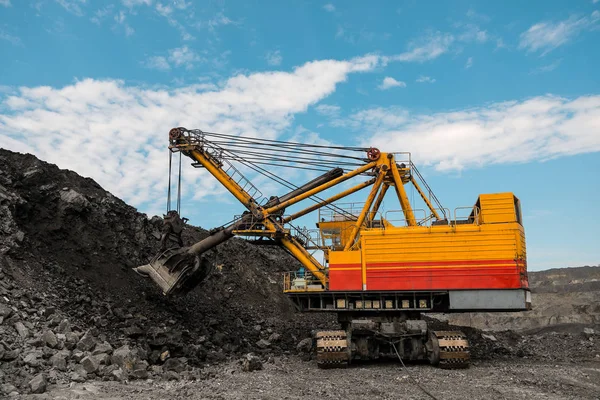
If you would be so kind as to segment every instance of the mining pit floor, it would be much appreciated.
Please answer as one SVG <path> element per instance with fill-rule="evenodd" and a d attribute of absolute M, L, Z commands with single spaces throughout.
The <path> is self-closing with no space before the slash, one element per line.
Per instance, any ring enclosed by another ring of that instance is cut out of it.
<path fill-rule="evenodd" d="M 443 370 L 427 365 L 408 365 L 405 370 L 399 363 L 390 362 L 355 365 L 347 369 L 331 370 L 320 370 L 311 362 L 305 362 L 295 358 L 277 359 L 271 363 L 266 363 L 263 370 L 246 373 L 240 372 L 236 363 L 214 366 L 214 377 L 198 381 L 133 381 L 129 383 L 121 383 L 113 381 L 92 381 L 50 387 L 47 393 L 40 395 L 29 395 L 24 398 L 73 399 L 166 399 L 171 398 L 208 399 L 432 399 L 418 386 L 420 385 L 437 399 L 600 399 L 600 362 L 570 363 L 543 362 L 530 360 L 500 360 L 476 362 L 466 370 Z"/>

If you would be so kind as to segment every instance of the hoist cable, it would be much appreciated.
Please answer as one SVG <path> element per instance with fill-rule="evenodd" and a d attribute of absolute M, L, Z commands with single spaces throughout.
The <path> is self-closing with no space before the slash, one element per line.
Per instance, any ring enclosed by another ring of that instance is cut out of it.
<path fill-rule="evenodd" d="M 170 149 L 169 150 L 169 167 L 168 174 L 169 172 L 168 181 L 168 189 L 167 204 L 167 208 L 166 212 L 170 211 L 171 205 L 171 185 L 172 157 L 172 153 Z"/>

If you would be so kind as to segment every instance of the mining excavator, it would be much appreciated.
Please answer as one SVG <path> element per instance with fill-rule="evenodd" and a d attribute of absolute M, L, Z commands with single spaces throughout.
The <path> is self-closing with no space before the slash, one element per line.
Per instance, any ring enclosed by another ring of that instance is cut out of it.
<path fill-rule="evenodd" d="M 208 132 L 180 127 L 169 131 L 170 156 L 177 153 L 184 156 L 192 160 L 192 166 L 205 169 L 245 207 L 246 211 L 231 222 L 211 231 L 208 237 L 188 247 L 174 246 L 160 251 L 148 264 L 135 268 L 136 272 L 152 279 L 166 295 L 181 295 L 190 291 L 207 277 L 213 266 L 208 251 L 236 235 L 257 243 L 281 245 L 303 265 L 299 270 L 285 273 L 282 280 L 283 289 L 300 312 L 336 312 L 342 329 L 316 333 L 317 365 L 323 368 L 344 367 L 353 361 L 395 357 L 408 361 L 426 361 L 444 368 L 463 368 L 469 365 L 469 343 L 462 331 L 431 330 L 421 317 L 423 313 L 490 312 L 524 311 L 532 308 L 527 273 L 525 239 L 519 199 L 511 193 L 480 194 L 473 206 L 448 209 L 443 207 L 412 162 L 410 153 L 383 152 L 376 148 L 347 147 L 289 142 Z M 267 197 L 246 177 L 248 173 L 272 179 L 290 190 L 287 194 Z M 298 219 L 318 211 L 317 230 L 301 229 L 295 225 Z M 368 188 L 365 202 L 341 204 L 340 200 Z M 289 176 L 307 175 L 319 171 L 319 176 L 300 186 L 289 181 Z M 387 193 L 399 203 L 399 209 L 383 211 L 382 206 Z M 408 186 L 412 186 L 411 193 L 425 206 L 415 210 L 409 201 Z M 306 200 L 314 201 L 310 206 L 291 213 L 285 211 Z M 341 188 L 335 195 L 323 199 L 319 194 Z M 295 168 L 292 174 L 286 174 L 287 168 Z"/>

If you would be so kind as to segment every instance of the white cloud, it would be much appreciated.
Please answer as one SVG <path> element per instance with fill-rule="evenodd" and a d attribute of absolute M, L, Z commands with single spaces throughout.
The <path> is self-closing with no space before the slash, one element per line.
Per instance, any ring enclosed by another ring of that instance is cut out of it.
<path fill-rule="evenodd" d="M 87 0 L 55 0 L 56 2 L 69 12 L 77 16 L 83 16 L 83 12 L 81 8 L 82 5 L 86 4 Z"/>
<path fill-rule="evenodd" d="M 336 116 L 338 115 L 340 111 L 340 107 L 336 105 L 320 104 L 319 105 L 315 107 L 315 109 L 318 113 L 322 115 L 331 117 Z"/>
<path fill-rule="evenodd" d="M 190 69 L 194 67 L 194 63 L 201 61 L 200 56 L 194 51 L 188 48 L 188 46 L 184 46 L 180 48 L 176 48 L 169 50 L 169 61 L 177 66 L 185 66 L 186 69 Z"/>
<path fill-rule="evenodd" d="M 142 64 L 146 67 L 151 69 L 155 69 L 163 71 L 166 71 L 171 69 L 170 65 L 166 58 L 162 56 L 152 56 L 144 63 Z"/>
<path fill-rule="evenodd" d="M 277 51 L 270 51 L 266 53 L 265 59 L 269 65 L 274 66 L 278 66 L 282 63 L 282 58 L 281 54 L 279 50 L 275 50 Z"/>
<path fill-rule="evenodd" d="M 112 13 L 114 6 L 112 4 L 108 6 L 101 9 L 96 10 L 93 17 L 89 19 L 91 20 L 90 21 L 98 25 L 100 25 L 103 20 Z"/>
<path fill-rule="evenodd" d="M 346 119 L 337 119 L 336 125 L 351 127 L 358 130 L 376 132 L 371 138 L 365 139 L 364 145 L 374 145 L 387 151 L 403 150 L 411 151 L 417 163 L 435 166 L 439 170 L 456 170 L 493 164 L 515 163 L 545 160 L 562 156 L 600 151 L 600 95 L 583 96 L 571 99 L 547 95 L 535 97 L 527 100 L 496 103 L 488 106 L 441 113 L 411 115 L 408 111 L 396 108 L 379 108 L 364 110 Z"/>
<path fill-rule="evenodd" d="M 219 12 L 210 19 L 207 24 L 209 30 L 214 31 L 217 27 L 222 26 L 230 25 L 233 24 L 237 24 L 237 23 L 226 16 L 221 12 Z"/>
<path fill-rule="evenodd" d="M 520 35 L 519 48 L 532 52 L 542 51 L 543 56 L 554 49 L 571 41 L 583 31 L 597 27 L 600 20 L 600 11 L 594 11 L 591 15 L 582 17 L 572 16 L 565 20 L 556 22 L 547 21 L 535 24 Z"/>
<path fill-rule="evenodd" d="M 334 12 L 335 10 L 335 6 L 333 4 L 329 3 L 323 6 L 323 9 L 329 12 Z"/>
<path fill-rule="evenodd" d="M 421 83 L 435 83 L 437 79 L 427 76 L 420 75 L 416 80 L 416 82 Z"/>
<path fill-rule="evenodd" d="M 126 22 L 126 16 L 125 12 L 121 10 L 119 13 L 115 14 L 114 19 L 117 24 L 122 26 L 124 30 L 124 32 L 127 37 L 131 36 L 135 32 L 133 28 L 129 25 Z M 113 27 L 114 30 L 117 30 L 116 27 Z"/>
<path fill-rule="evenodd" d="M 382 82 L 382 83 L 377 87 L 382 90 L 386 90 L 395 87 L 406 87 L 406 83 L 402 81 L 398 81 L 395 79 L 391 77 L 385 77 Z"/>
<path fill-rule="evenodd" d="M 149 6 L 152 4 L 152 0 L 122 0 L 122 4 L 126 7 L 132 8 L 136 6 L 144 5 Z"/>
<path fill-rule="evenodd" d="M 466 62 L 465 65 L 465 69 L 468 69 L 472 67 L 473 63 L 473 57 L 469 57 Z"/>
<path fill-rule="evenodd" d="M 92 178 L 111 192 L 146 211 L 158 212 L 156 201 L 166 193 L 165 174 L 167 170 L 167 132 L 175 125 L 226 133 L 275 138 L 292 123 L 295 114 L 303 112 L 330 94 L 354 72 L 370 71 L 378 64 L 372 55 L 346 61 L 324 60 L 309 62 L 288 72 L 278 71 L 236 75 L 223 82 L 219 89 L 214 89 L 208 85 L 183 87 L 175 90 L 131 86 L 119 81 L 86 79 L 61 88 L 45 86 L 20 88 L 18 94 L 6 97 L 0 108 L 0 144 L 12 150 L 32 153 L 45 160 Z M 221 188 L 202 171 L 186 169 L 183 176 L 186 188 L 193 188 L 193 194 L 183 193 L 188 199 L 193 195 L 198 198 L 213 193 L 220 193 Z"/>
<path fill-rule="evenodd" d="M 0 0 L 0 5 L 6 7 L 10 7 L 11 5 L 11 1 L 9 0 Z"/>
<path fill-rule="evenodd" d="M 415 62 L 422 62 L 434 59 L 449 51 L 450 47 L 455 40 L 454 36 L 447 33 L 435 32 L 417 40 L 411 41 L 408 46 L 409 50 L 396 56 L 392 56 L 388 59 L 392 61 Z"/>
<path fill-rule="evenodd" d="M 4 31 L 0 28 L 0 40 L 3 40 L 7 41 L 16 46 L 18 46 L 22 44 L 21 39 L 18 37 L 10 34 Z"/>
<path fill-rule="evenodd" d="M 534 69 L 529 73 L 533 74 L 538 74 L 548 72 L 550 72 L 558 68 L 562 61 L 562 58 L 556 60 L 549 64 L 544 65 Z"/>

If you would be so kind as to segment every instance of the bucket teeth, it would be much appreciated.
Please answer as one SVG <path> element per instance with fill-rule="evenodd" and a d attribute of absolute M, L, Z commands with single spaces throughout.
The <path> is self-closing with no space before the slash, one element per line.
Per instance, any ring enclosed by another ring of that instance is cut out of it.
<path fill-rule="evenodd" d="M 347 367 L 350 361 L 350 348 L 348 344 L 347 332 L 340 330 L 338 331 L 321 331 L 316 334 L 317 344 L 317 364 L 319 368 L 343 368 Z"/>
<path fill-rule="evenodd" d="M 439 348 L 439 360 L 438 364 L 441 368 L 448 369 L 468 368 L 470 363 L 469 343 L 465 334 L 459 331 L 433 331 L 432 333 Z"/>

